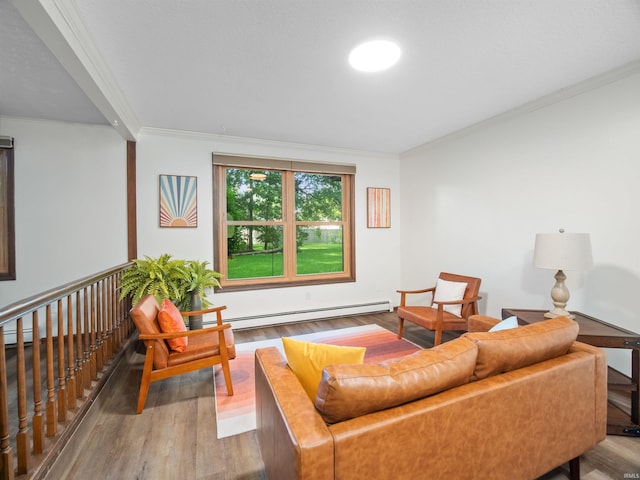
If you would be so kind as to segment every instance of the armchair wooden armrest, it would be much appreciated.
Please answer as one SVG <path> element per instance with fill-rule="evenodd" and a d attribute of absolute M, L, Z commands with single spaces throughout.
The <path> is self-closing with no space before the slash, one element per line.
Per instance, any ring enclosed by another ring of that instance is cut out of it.
<path fill-rule="evenodd" d="M 431 292 L 432 294 L 435 290 L 435 286 L 430 288 L 415 290 L 397 290 L 397 293 L 400 293 L 401 297 L 400 302 L 400 306 L 405 306 L 406 304 L 406 295 L 411 294 L 419 294 Z"/>
<path fill-rule="evenodd" d="M 444 305 L 463 305 L 469 303 L 475 302 L 483 298 L 480 296 L 475 296 L 473 297 L 467 298 L 459 300 L 451 301 L 439 301 L 433 300 L 432 304 L 433 303 L 439 305 L 437 306 Z"/>
<path fill-rule="evenodd" d="M 194 311 L 185 312 L 181 312 L 179 313 L 183 316 L 191 316 L 216 312 L 219 314 L 217 316 L 221 323 L 221 312 L 227 308 L 226 306 L 218 306 L 216 307 L 211 307 L 211 308 Z"/>
<path fill-rule="evenodd" d="M 144 341 L 149 340 L 163 340 L 175 338 L 190 337 L 194 337 L 199 335 L 208 334 L 212 332 L 219 331 L 226 329 L 231 328 L 231 324 L 223 324 L 196 330 L 189 330 L 182 332 L 163 333 L 153 334 L 139 334 L 139 339 Z"/>
<path fill-rule="evenodd" d="M 412 294 L 416 294 L 421 293 L 431 292 L 435 290 L 435 286 L 430 288 L 415 290 L 397 290 L 398 293 Z"/>

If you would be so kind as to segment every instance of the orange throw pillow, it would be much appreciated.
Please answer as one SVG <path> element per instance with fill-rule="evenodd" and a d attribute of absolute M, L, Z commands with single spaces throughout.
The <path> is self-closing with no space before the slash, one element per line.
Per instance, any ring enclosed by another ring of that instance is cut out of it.
<path fill-rule="evenodd" d="M 169 299 L 164 299 L 160 310 L 158 314 L 158 323 L 163 333 L 171 333 L 187 331 L 185 323 L 176 306 Z M 172 350 L 178 352 L 182 352 L 187 348 L 188 342 L 188 337 L 180 337 L 178 338 L 168 339 L 167 342 Z"/>

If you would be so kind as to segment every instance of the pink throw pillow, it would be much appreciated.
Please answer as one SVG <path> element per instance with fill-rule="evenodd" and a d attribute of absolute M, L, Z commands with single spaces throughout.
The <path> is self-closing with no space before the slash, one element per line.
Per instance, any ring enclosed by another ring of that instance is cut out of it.
<path fill-rule="evenodd" d="M 185 323 L 176 306 L 169 299 L 164 299 L 160 310 L 158 314 L 158 323 L 163 333 L 171 333 L 187 331 Z M 187 348 L 188 342 L 188 337 L 180 337 L 178 338 L 168 339 L 167 342 L 172 350 L 178 352 L 182 352 Z"/>

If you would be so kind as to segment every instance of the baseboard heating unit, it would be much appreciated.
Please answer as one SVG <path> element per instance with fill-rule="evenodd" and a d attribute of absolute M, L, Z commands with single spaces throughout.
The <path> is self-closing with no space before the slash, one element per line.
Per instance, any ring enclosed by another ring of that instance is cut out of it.
<path fill-rule="evenodd" d="M 225 318 L 224 321 L 231 323 L 234 329 L 240 329 L 267 326 L 310 320 L 318 320 L 353 315 L 394 311 L 390 300 L 385 300 L 356 304 L 346 305 L 300 310 L 286 312 L 270 313 L 252 316 L 233 318 Z"/>

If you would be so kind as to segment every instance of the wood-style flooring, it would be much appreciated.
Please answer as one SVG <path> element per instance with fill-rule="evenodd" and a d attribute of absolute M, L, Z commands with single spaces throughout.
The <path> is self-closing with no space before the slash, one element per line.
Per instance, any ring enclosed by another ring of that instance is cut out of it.
<path fill-rule="evenodd" d="M 135 353 L 123 363 L 101 395 L 100 406 L 84 436 L 78 435 L 63 457 L 74 457 L 65 469 L 56 464 L 47 478 L 54 479 L 64 478 L 70 480 L 105 479 L 170 480 L 174 479 L 221 480 L 252 480 L 267 479 L 254 431 L 218 440 L 216 436 L 216 422 L 211 369 L 205 369 L 151 384 L 145 410 L 139 415 L 134 414 L 143 360 L 143 354 Z M 640 438 L 608 436 L 606 440 L 584 455 L 581 462 L 582 478 L 586 480 L 640 478 Z M 392 313 L 381 313 L 239 331 L 234 333 L 238 343 L 376 323 L 394 332 L 397 327 L 397 316 Z M 404 337 L 423 347 L 432 346 L 433 333 L 407 322 Z M 542 477 L 546 480 L 567 479 L 569 465 L 564 465 Z M 451 339 L 451 334 L 445 334 L 444 341 Z"/>

